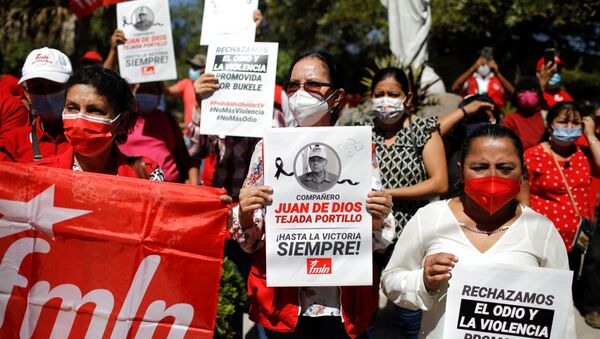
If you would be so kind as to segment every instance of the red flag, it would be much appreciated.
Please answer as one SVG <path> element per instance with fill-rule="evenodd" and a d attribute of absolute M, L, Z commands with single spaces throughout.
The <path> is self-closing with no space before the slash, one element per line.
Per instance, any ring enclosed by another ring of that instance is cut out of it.
<path fill-rule="evenodd" d="M 107 6 L 121 2 L 128 1 L 126 0 L 69 0 L 69 6 L 76 16 L 80 19 L 92 13 L 99 7 L 103 6 Z"/>
<path fill-rule="evenodd" d="M 213 338 L 218 291 L 228 210 L 219 200 L 222 190 L 41 167 L 0 162 L 0 338 L 36 337 L 85 338 L 151 338 Z"/>

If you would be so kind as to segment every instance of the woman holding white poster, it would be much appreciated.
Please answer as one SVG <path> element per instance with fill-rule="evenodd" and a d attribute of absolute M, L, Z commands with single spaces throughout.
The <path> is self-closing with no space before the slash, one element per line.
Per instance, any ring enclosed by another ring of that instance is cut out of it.
<path fill-rule="evenodd" d="M 529 208 L 519 204 L 516 199 L 524 173 L 523 147 L 518 137 L 510 130 L 502 126 L 490 124 L 477 128 L 464 140 L 458 165 L 461 178 L 464 185 L 463 193 L 453 198 L 432 203 L 420 209 L 408 223 L 397 243 L 389 263 L 382 275 L 382 288 L 387 297 L 396 304 L 408 308 L 425 310 L 419 338 L 444 338 L 444 319 L 446 308 L 446 295 L 453 268 L 458 261 L 474 260 L 480 263 L 497 263 L 568 270 L 568 262 L 565 247 L 556 229 L 548 219 Z M 575 338 L 574 323 L 570 320 L 568 325 L 570 332 L 556 336 L 562 338 Z"/>
<path fill-rule="evenodd" d="M 265 228 L 264 222 L 265 206 L 271 203 L 272 188 L 264 185 L 261 140 L 256 147 L 244 185 L 240 193 L 239 210 L 234 215 L 234 223 L 230 231 L 233 237 L 246 252 L 253 254 L 253 263 L 248 282 L 248 289 L 251 302 L 250 319 L 264 326 L 270 339 L 279 338 L 356 338 L 363 334 L 372 322 L 378 305 L 377 275 L 373 279 L 373 285 L 366 286 L 318 287 L 291 287 L 279 288 L 267 287 L 264 238 Z M 332 56 L 323 52 L 312 52 L 301 55 L 293 62 L 287 91 L 290 96 L 289 107 L 300 127 L 332 126 L 335 122 L 344 94 L 342 69 Z M 374 164 L 374 190 L 368 193 L 366 206 L 373 219 L 373 250 L 384 250 L 394 238 L 394 221 L 391 212 L 392 203 L 390 194 L 382 192 Z M 216 79 L 207 78 L 206 87 L 199 78 L 197 83 L 201 93 L 209 93 L 217 89 Z"/>

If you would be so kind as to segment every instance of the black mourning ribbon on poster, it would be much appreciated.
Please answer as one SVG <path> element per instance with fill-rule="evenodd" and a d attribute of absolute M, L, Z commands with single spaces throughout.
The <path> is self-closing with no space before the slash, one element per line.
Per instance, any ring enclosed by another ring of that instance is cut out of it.
<path fill-rule="evenodd" d="M 282 174 L 286 176 L 290 176 L 294 175 L 294 172 L 289 173 L 284 170 L 283 167 L 283 162 L 281 158 L 279 157 L 277 157 L 275 161 L 275 165 L 277 169 L 275 176 L 276 179 L 279 179 L 279 176 Z"/>
<path fill-rule="evenodd" d="M 278 177 L 282 174 L 286 176 L 293 176 L 295 172 L 289 172 L 291 173 L 286 172 L 283 167 L 284 166 L 283 161 L 280 157 L 276 157 L 275 164 L 277 171 L 275 175 L 276 180 L 280 178 Z M 359 182 L 353 182 L 352 180 L 348 179 L 344 179 L 337 182 L 338 184 L 342 184 L 347 183 L 350 185 L 354 186 L 359 184 Z"/>

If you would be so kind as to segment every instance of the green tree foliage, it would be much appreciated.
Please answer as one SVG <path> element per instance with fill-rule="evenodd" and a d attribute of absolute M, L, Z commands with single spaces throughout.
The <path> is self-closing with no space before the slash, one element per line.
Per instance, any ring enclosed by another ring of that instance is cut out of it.
<path fill-rule="evenodd" d="M 232 325 L 234 315 L 237 310 L 241 309 L 247 300 L 247 296 L 244 282 L 241 276 L 237 271 L 235 264 L 224 256 L 218 298 L 218 306 L 215 329 L 214 337 L 221 339 L 229 339 L 234 337 L 235 333 Z"/>
<path fill-rule="evenodd" d="M 388 49 L 387 34 L 387 15 L 385 9 L 378 0 L 310 1 L 280 0 L 267 0 L 265 13 L 267 29 L 262 40 L 279 42 L 278 79 L 280 83 L 286 80 L 286 76 L 294 56 L 306 51 L 314 49 L 326 50 L 337 57 L 345 67 L 349 88 L 354 89 L 359 88 L 360 79 L 363 75 L 363 67 L 366 60 L 373 60 L 377 54 L 386 54 Z"/>
<path fill-rule="evenodd" d="M 3 0 L 0 9 L 0 42 L 1 40 L 0 50 L 4 60 L 4 67 L 12 73 L 19 74 L 23 61 L 31 49 L 47 46 L 58 48 L 73 48 L 72 42 L 74 37 L 73 30 L 75 22 L 68 7 L 68 0 L 21 0 L 9 1 Z"/>
<path fill-rule="evenodd" d="M 520 74 L 533 73 L 535 61 L 541 56 L 543 49 L 554 42 L 569 66 L 565 74 L 565 84 L 577 98 L 594 100 L 592 93 L 600 92 L 600 75 L 600 44 L 599 1 L 591 0 L 431 0 L 433 22 L 430 38 L 430 62 L 442 77 L 447 86 L 474 61 L 480 48 L 487 45 L 493 46 L 496 58 L 504 75 L 514 82 Z M 266 26 L 261 40 L 279 42 L 278 83 L 284 83 L 293 56 L 312 49 L 328 50 L 345 65 L 349 91 L 364 92 L 359 80 L 366 75 L 364 67 L 373 67 L 375 58 L 389 55 L 387 15 L 379 0 L 317 0 L 307 1 L 285 0 L 261 0 L 261 6 L 265 6 Z M 0 49 L 9 70 L 18 75 L 22 63 L 29 50 L 46 45 L 61 49 L 75 61 L 86 49 L 95 49 L 103 55 L 107 55 L 110 36 L 115 27 L 115 6 L 100 8 L 93 14 L 78 22 L 70 12 L 67 0 L 2 0 L 0 38 L 3 42 Z M 179 77 L 185 77 L 187 73 L 186 59 L 203 50 L 199 43 L 204 0 L 181 0 L 170 4 L 176 55 Z"/>
<path fill-rule="evenodd" d="M 556 47 L 562 59 L 567 61 L 568 67 L 564 74 L 564 86 L 579 100 L 600 101 L 600 98 L 590 94 L 600 91 L 600 57 L 600 46 L 596 43 L 600 37 L 600 23 L 599 19 L 600 2 L 571 0 L 558 1 L 530 0 L 431 0 L 433 23 L 430 38 L 430 60 L 438 73 L 442 75 L 448 87 L 455 78 L 474 62 L 482 46 L 493 46 L 495 56 L 503 73 L 509 80 L 514 81 L 522 74 L 534 74 L 536 61 L 543 55 L 543 48 Z M 584 86 L 579 82 L 586 78 Z"/>
<path fill-rule="evenodd" d="M 206 53 L 206 48 L 200 46 L 199 44 L 201 31 L 204 1 L 191 1 L 187 3 L 183 2 L 176 5 L 170 5 L 173 37 L 177 64 L 177 69 L 179 78 L 184 78 L 188 76 L 188 67 L 185 61 L 191 58 L 196 54 L 201 53 Z"/>

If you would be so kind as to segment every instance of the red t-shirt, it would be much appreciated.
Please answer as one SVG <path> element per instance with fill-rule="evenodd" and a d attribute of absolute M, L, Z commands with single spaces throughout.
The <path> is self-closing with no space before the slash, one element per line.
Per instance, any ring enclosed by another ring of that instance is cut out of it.
<path fill-rule="evenodd" d="M 16 128 L 29 125 L 29 113 L 27 108 L 19 98 L 12 95 L 0 93 L 0 148 L 3 144 L 3 138 L 6 133 Z"/>
<path fill-rule="evenodd" d="M 132 156 L 147 155 L 158 162 L 165 176 L 166 181 L 175 182 L 179 180 L 180 175 L 175 156 L 176 138 L 167 114 L 171 114 L 156 109 L 152 114 L 138 118 L 137 122 L 133 129 L 129 134 L 126 142 L 118 146 L 119 150 L 124 154 L 128 156 Z"/>
<path fill-rule="evenodd" d="M 574 208 L 561 175 L 551 155 L 540 144 L 525 151 L 525 160 L 529 173 L 531 208 L 544 215 L 552 221 L 561 235 L 568 251 L 572 250 L 572 243 L 580 220 Z M 579 213 L 583 217 L 590 218 L 589 199 L 591 180 L 591 167 L 588 159 L 579 146 L 577 151 L 572 155 L 567 166 L 567 161 L 559 162 L 565 177 L 569 185 Z"/>
<path fill-rule="evenodd" d="M 69 145 L 67 150 L 61 154 L 43 159 L 33 164 L 44 166 L 73 170 L 73 164 L 74 152 L 70 145 Z M 133 165 L 137 157 L 128 157 L 117 150 L 116 160 L 118 165 L 117 172 L 117 176 L 137 178 L 139 177 L 133 167 Z M 148 175 L 154 171 L 158 166 L 157 162 L 144 156 L 143 158 L 146 171 Z"/>
<path fill-rule="evenodd" d="M 9 74 L 0 75 L 0 94 L 9 94 L 20 98 L 24 98 L 24 91 L 22 87 L 18 83 L 18 79 L 13 76 Z"/>
<path fill-rule="evenodd" d="M 186 130 L 192 118 L 192 113 L 196 103 L 196 98 L 192 79 L 187 78 L 177 82 L 175 85 L 181 92 L 182 97 L 184 106 L 184 125 Z"/>
<path fill-rule="evenodd" d="M 546 108 L 548 109 L 555 105 L 556 103 L 564 101 L 573 101 L 573 99 L 568 92 L 562 89 L 550 89 L 546 88 L 544 92 L 544 98 L 546 102 Z"/>
<path fill-rule="evenodd" d="M 527 149 L 540 143 L 544 134 L 546 129 L 543 118 L 540 111 L 539 111 L 531 115 L 526 116 L 518 112 L 514 112 L 509 114 L 504 117 L 501 124 L 513 130 L 520 138 L 524 148 Z"/>
<path fill-rule="evenodd" d="M 4 142 L 2 152 L 0 152 L 0 160 L 17 162 L 22 163 L 29 163 L 34 161 L 34 155 L 32 143 L 32 127 L 28 125 L 10 130 L 4 137 Z M 39 141 L 39 147 L 42 158 L 54 156 L 62 153 L 69 149 L 70 146 L 62 133 L 56 139 L 42 130 L 40 124 L 39 116 L 36 121 L 36 134 Z"/>

